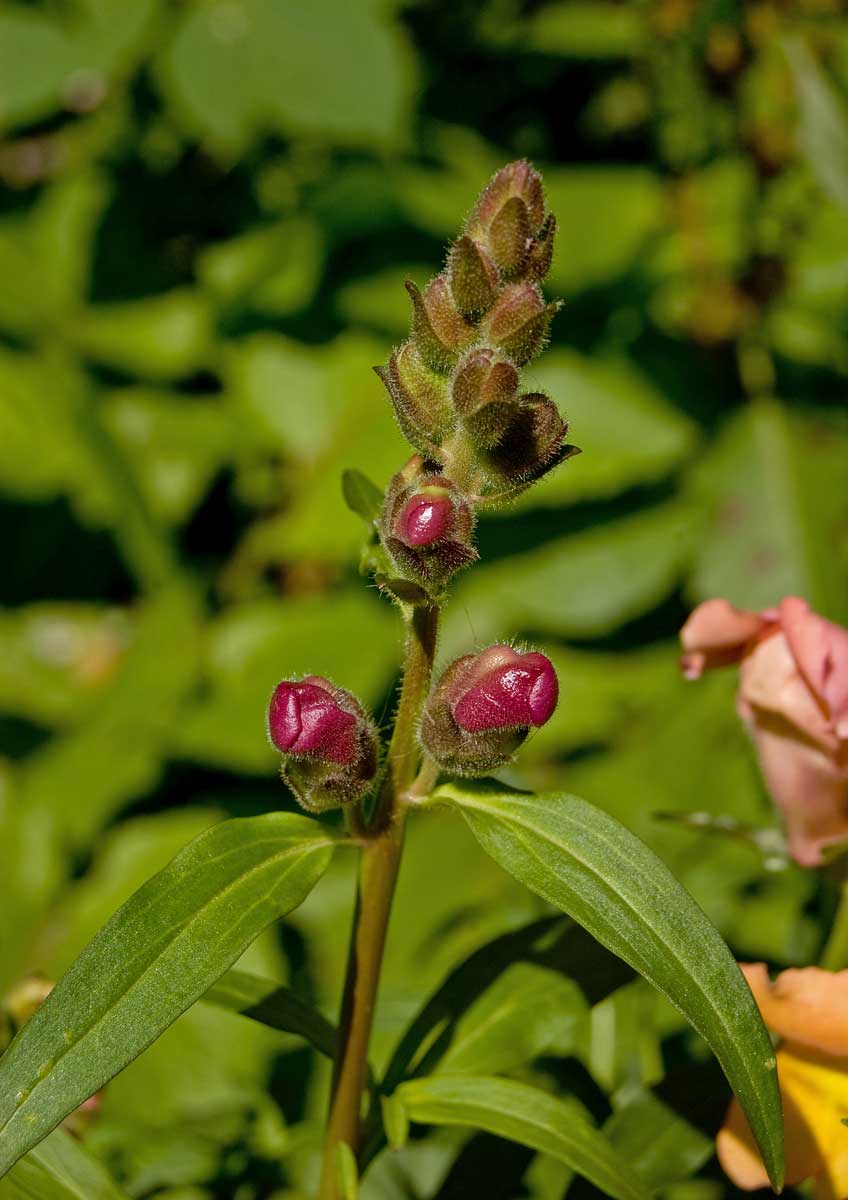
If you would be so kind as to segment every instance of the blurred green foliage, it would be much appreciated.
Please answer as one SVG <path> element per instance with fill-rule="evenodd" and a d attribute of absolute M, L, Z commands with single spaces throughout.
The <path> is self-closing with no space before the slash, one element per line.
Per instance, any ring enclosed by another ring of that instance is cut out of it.
<path fill-rule="evenodd" d="M 733 706 L 731 674 L 688 688 L 677 677 L 675 635 L 690 605 L 712 594 L 757 607 L 796 591 L 832 620 L 848 622 L 848 26 L 837 0 L 549 0 L 198 0 L 6 0 L 0 7 L 0 906 L 0 981 L 5 989 L 33 969 L 55 978 L 123 899 L 194 834 L 222 816 L 291 806 L 264 738 L 264 708 L 274 682 L 293 671 L 318 671 L 359 692 L 383 723 L 390 717 L 399 638 L 395 614 L 355 573 L 361 525 L 341 502 L 340 472 L 358 466 L 382 485 L 406 453 L 371 365 L 383 361 L 409 321 L 401 280 L 427 281 L 482 182 L 504 161 L 526 153 L 542 171 L 561 230 L 549 291 L 566 299 L 549 352 L 529 376 L 557 399 L 584 454 L 479 528 L 482 563 L 458 583 L 444 638 L 444 656 L 508 635 L 535 640 L 555 659 L 563 683 L 560 709 L 506 777 L 522 786 L 567 788 L 610 810 L 658 850 L 743 957 L 802 964 L 816 955 L 834 899 L 828 884 L 737 839 L 656 819 L 656 813 L 703 812 L 762 827 L 773 820 Z M 164 1200 L 303 1200 L 313 1189 L 327 1072 L 312 1052 L 241 1017 L 198 1006 L 110 1086 L 84 1140 L 130 1197 Z M 533 1023 L 513 1015 L 516 1058 L 485 1066 L 577 1094 L 670 1200 L 715 1200 L 732 1193 L 708 1153 L 727 1092 L 705 1068 L 703 1047 L 643 984 L 630 984 L 590 1009 L 545 967 L 516 965 L 477 1004 L 496 1017 L 510 991 L 540 995 Z M 375 1043 L 383 1058 L 427 994 L 467 952 L 545 911 L 483 856 L 459 822 L 435 814 L 414 824 L 396 906 Z M 448 1128 L 377 1163 L 363 1190 L 365 1200 L 470 1196 L 469 1177 L 493 1200 L 594 1195 L 555 1161 Z M 297 915 L 250 950 L 246 963 L 335 1011 L 352 893 L 351 864 L 340 859 Z M 90 1175 L 89 1195 L 114 1195 L 98 1166 L 55 1137 L 43 1154 Z M 1 1200 L 41 1194 L 34 1160 L 0 1183 Z M 460 1025 L 447 1062 L 475 1061 L 484 1051 Z M 651 1155 L 638 1131 L 660 1124 L 668 1151 Z"/>

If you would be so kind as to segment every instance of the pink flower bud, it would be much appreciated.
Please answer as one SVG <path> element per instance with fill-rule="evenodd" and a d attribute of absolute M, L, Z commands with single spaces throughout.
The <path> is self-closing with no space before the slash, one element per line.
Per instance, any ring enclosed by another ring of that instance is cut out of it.
<path fill-rule="evenodd" d="M 272 742 L 281 752 L 296 755 L 304 755 L 342 764 L 350 763 L 356 755 L 355 736 L 356 719 L 353 714 L 342 709 L 334 698 L 332 686 L 327 680 L 317 676 L 310 676 L 300 682 L 283 681 L 277 685 L 272 697 L 269 714 L 269 732 Z"/>
<path fill-rule="evenodd" d="M 412 496 L 403 507 L 395 523 L 397 537 L 410 547 L 429 546 L 443 538 L 450 531 L 453 521 L 453 507 L 448 490 L 432 487 Z"/>
<path fill-rule="evenodd" d="M 477 554 L 472 542 L 474 519 L 470 505 L 461 491 L 445 476 L 425 473 L 421 456 L 415 456 L 390 481 L 379 525 L 382 542 L 398 573 L 398 578 L 411 582 L 424 589 L 422 599 L 439 600 L 451 575 L 476 560 Z"/>
<path fill-rule="evenodd" d="M 377 745 L 374 729 L 361 706 L 353 695 L 320 676 L 308 676 L 300 681 L 282 681 L 275 689 L 269 706 L 268 729 L 271 742 L 283 755 L 282 774 L 303 807 L 311 811 L 322 811 L 357 799 L 365 793 L 376 771 Z"/>
<path fill-rule="evenodd" d="M 532 727 L 539 727 L 549 720 L 558 702 L 558 683 L 553 666 L 546 656 L 537 652 L 522 653 L 507 645 L 495 645 L 478 654 L 461 657 L 445 671 L 426 704 L 421 723 L 421 741 L 427 751 L 446 769 L 465 775 L 484 774 L 510 761 Z"/>
<path fill-rule="evenodd" d="M 507 645 L 495 645 L 479 655 L 463 681 L 463 693 L 453 706 L 454 716 L 460 728 L 472 733 L 488 730 L 533 726 L 538 727 L 546 723 L 555 709 L 558 697 L 558 681 L 552 664 L 543 654 L 533 652 L 522 654 Z"/>

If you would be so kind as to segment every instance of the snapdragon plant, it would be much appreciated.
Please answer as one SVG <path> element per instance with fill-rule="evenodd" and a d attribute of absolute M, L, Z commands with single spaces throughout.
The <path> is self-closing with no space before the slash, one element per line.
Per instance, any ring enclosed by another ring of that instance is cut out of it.
<path fill-rule="evenodd" d="M 115 913 L 19 1031 L 0 1062 L 0 1172 L 4 1173 L 201 999 L 303 1037 L 334 1062 L 319 1186 L 321 1200 L 351 1200 L 373 1159 L 405 1143 L 411 1123 L 476 1127 L 558 1159 L 616 1200 L 638 1200 L 649 1192 L 574 1096 L 557 1095 L 518 1079 L 451 1069 L 446 1054 L 455 1023 L 499 971 L 523 954 L 556 954 L 559 968 L 577 979 L 592 975 L 596 999 L 621 983 L 621 961 L 647 979 L 682 1012 L 713 1049 L 746 1114 L 775 1188 L 782 1180 L 781 1112 L 772 1046 L 747 984 L 719 934 L 659 859 L 607 813 L 563 792 L 529 795 L 490 777 L 515 757 L 528 733 L 551 718 L 559 687 L 551 661 L 532 647 L 501 644 L 475 649 L 436 670 L 439 621 L 455 573 L 473 566 L 475 521 L 480 510 L 507 503 L 576 453 L 553 398 L 522 389 L 521 370 L 543 350 L 558 305 L 547 303 L 540 288 L 551 261 L 557 222 L 546 210 L 541 178 L 525 161 L 501 169 L 486 186 L 449 253 L 445 269 L 421 293 L 409 283 L 413 311 L 410 337 L 378 371 L 413 453 L 382 490 L 359 469 L 346 472 L 343 496 L 366 523 L 361 569 L 395 605 L 406 632 L 402 679 L 392 729 L 386 737 L 343 681 L 314 676 L 280 681 L 270 701 L 267 732 L 281 756 L 281 774 L 304 810 L 223 821 L 193 841 Z M 498 939 L 461 964 L 413 1018 L 381 1073 L 368 1060 L 383 955 L 408 819 L 425 820 L 436 805 L 454 809 L 494 861 L 561 914 Z M 259 933 L 302 903 L 338 852 L 358 855 L 358 884 L 339 1023 L 335 1027 L 296 993 L 230 968 Z M 344 823 L 318 814 L 341 808 Z"/>

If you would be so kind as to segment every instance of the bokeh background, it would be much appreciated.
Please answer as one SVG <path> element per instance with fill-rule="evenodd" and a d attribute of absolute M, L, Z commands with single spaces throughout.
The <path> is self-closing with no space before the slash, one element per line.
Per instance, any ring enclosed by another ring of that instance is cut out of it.
<path fill-rule="evenodd" d="M 733 672 L 685 685 L 677 675 L 675 634 L 693 603 L 714 594 L 759 607 L 795 591 L 833 620 L 848 621 L 848 25 L 839 0 L 553 0 L 208 0 L 4 0 L 0 23 L 0 991 L 36 970 L 55 979 L 117 905 L 194 834 L 220 818 L 292 806 L 264 736 L 264 708 L 275 681 L 294 672 L 320 672 L 359 692 L 384 724 L 391 714 L 400 643 L 396 614 L 356 572 L 361 526 L 341 501 L 340 471 L 357 466 L 382 485 L 407 453 L 373 367 L 404 337 L 409 315 L 402 280 L 427 281 L 488 174 L 525 154 L 540 168 L 561 230 L 548 293 L 566 299 L 548 351 L 527 377 L 556 398 L 583 453 L 479 529 L 482 563 L 459 581 L 446 622 L 444 657 L 511 635 L 542 645 L 561 671 L 561 707 L 507 777 L 524 786 L 566 787 L 614 813 L 659 851 L 743 957 L 782 966 L 814 960 L 834 905 L 833 886 L 784 862 L 777 839 L 720 827 L 773 824 L 751 752 L 733 713 Z M 303 1200 L 311 1191 L 326 1076 L 310 1052 L 243 1019 L 199 1006 L 109 1087 L 85 1138 L 132 1197 L 177 1200 Z M 713 1200 L 732 1193 L 710 1156 L 709 1123 L 727 1100 L 719 1082 L 711 1118 L 692 1120 L 681 1097 L 663 1109 L 670 1133 L 662 1154 L 638 1138 L 638 1113 L 665 1102 L 651 1089 L 674 1067 L 696 1069 L 703 1049 L 644 985 L 630 985 L 594 1009 L 566 988 L 558 1020 L 533 1029 L 522 1070 L 577 1090 L 674 1200 Z M 545 911 L 485 858 L 455 818 L 435 815 L 414 822 L 395 915 L 376 1040 L 379 1057 L 449 967 L 484 941 Z M 569 1178 L 518 1147 L 453 1133 L 413 1144 L 372 1173 L 365 1200 L 561 1198 Z M 334 1013 L 352 899 L 351 863 L 339 861 L 301 911 L 250 951 L 247 966 L 292 984 Z"/>

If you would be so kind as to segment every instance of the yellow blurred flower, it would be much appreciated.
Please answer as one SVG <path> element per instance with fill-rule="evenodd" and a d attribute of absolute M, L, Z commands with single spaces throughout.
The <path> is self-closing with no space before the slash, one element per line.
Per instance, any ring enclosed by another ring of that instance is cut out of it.
<path fill-rule="evenodd" d="M 814 967 L 784 971 L 772 982 L 763 963 L 741 965 L 767 1026 L 782 1039 L 777 1050 L 777 1065 L 784 1110 L 786 1157 L 786 1182 L 789 1187 L 813 1178 L 816 1200 L 846 1200 L 848 1196 L 848 1130 L 841 1120 L 848 1116 L 848 970 L 833 973 Z M 767 1175 L 738 1102 L 733 1100 L 717 1140 L 717 1153 L 724 1171 L 738 1187 L 748 1190 L 769 1187 Z"/>

